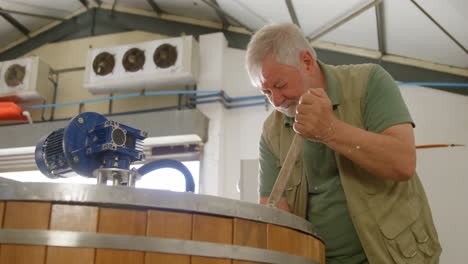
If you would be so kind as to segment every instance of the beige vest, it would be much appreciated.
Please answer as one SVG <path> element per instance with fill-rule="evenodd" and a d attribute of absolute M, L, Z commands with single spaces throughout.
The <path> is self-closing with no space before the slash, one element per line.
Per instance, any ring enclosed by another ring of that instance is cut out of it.
<path fill-rule="evenodd" d="M 337 153 L 336 158 L 342 185 L 346 196 L 350 214 L 354 225 L 370 264 L 403 263 L 438 263 L 441 249 L 426 196 L 419 178 L 416 174 L 409 180 L 401 182 L 386 180 L 381 177 L 371 175 L 360 168 L 344 156 Z M 341 102 L 334 111 L 335 116 L 339 119 L 356 127 L 364 128 L 361 110 L 361 102 L 364 98 L 369 73 L 374 65 L 368 64 L 335 67 L 326 66 L 337 81 Z M 275 110 L 264 123 L 264 137 L 272 152 L 279 160 L 278 167 L 283 163 L 295 132 L 292 129 L 284 126 L 284 116 Z M 307 181 L 303 168 L 303 160 L 299 159 L 296 163 L 285 192 L 288 203 L 293 213 L 305 218 L 307 210 Z"/>

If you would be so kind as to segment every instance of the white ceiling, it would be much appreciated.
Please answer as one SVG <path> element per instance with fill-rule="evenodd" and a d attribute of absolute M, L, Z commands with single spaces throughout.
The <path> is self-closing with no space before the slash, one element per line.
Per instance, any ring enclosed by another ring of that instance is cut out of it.
<path fill-rule="evenodd" d="M 457 67 L 468 68 L 468 54 L 453 41 L 409 0 L 383 0 L 384 34 L 387 53 Z M 231 24 L 236 25 L 235 19 L 248 28 L 255 30 L 270 22 L 292 22 L 290 14 L 285 0 L 216 0 L 219 7 L 235 20 L 227 19 Z M 344 16 L 356 7 L 371 2 L 368 0 L 291 0 L 298 18 L 299 24 L 306 34 L 310 34 Z M 320 40 L 343 45 L 373 50 L 378 50 L 378 29 L 375 9 L 371 8 L 332 31 L 322 36 Z M 466 48 L 468 48 L 468 0 L 416 0 L 433 18 Z M 5 9 L 64 18 L 85 7 L 77 0 L 0 0 L 0 8 Z M 213 0 L 152 0 L 165 12 L 174 15 L 221 22 L 219 16 L 215 10 L 206 3 Z M 6 46 L 25 36 L 2 17 L 0 17 L 0 50 L 4 50 Z M 54 21 L 15 14 L 9 14 L 28 29 L 31 33 Z M 102 3 L 122 7 L 154 11 L 147 0 L 103 0 Z M 94 0 L 88 0 L 92 5 L 96 5 Z"/>

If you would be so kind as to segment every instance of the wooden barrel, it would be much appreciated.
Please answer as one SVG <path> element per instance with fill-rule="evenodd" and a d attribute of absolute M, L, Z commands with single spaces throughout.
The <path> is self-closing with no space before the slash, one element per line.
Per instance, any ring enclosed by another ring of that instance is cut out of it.
<path fill-rule="evenodd" d="M 323 242 L 316 236 L 310 224 L 305 220 L 274 208 L 218 197 L 175 192 L 92 185 L 44 183 L 22 183 L 0 180 L 0 264 L 128 264 L 183 263 L 202 264 L 293 263 L 325 263 Z"/>

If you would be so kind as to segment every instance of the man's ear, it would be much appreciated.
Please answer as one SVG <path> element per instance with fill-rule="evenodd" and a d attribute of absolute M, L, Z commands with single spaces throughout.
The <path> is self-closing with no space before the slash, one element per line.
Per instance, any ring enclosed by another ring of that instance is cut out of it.
<path fill-rule="evenodd" d="M 310 51 L 305 50 L 300 53 L 300 58 L 301 64 L 303 67 L 303 68 L 307 70 L 307 71 L 312 69 L 314 67 L 315 63 L 315 59 L 311 53 Z"/>

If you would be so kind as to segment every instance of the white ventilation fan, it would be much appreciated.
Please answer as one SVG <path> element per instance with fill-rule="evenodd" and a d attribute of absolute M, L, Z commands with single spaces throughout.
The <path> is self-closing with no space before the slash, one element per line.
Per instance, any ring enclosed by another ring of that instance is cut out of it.
<path fill-rule="evenodd" d="M 87 83 L 99 83 L 103 84 L 108 83 L 114 83 L 122 73 L 119 70 L 119 66 L 122 54 L 124 47 L 110 47 L 108 48 L 99 48 L 90 50 L 88 54 L 88 58 L 85 71 L 87 79 L 86 78 L 85 87 Z"/>
<path fill-rule="evenodd" d="M 2 62 L 0 73 L 0 100 L 19 101 L 31 101 L 40 100 L 49 97 L 53 92 L 53 84 L 49 79 L 50 67 L 36 56 L 24 58 Z"/>
<path fill-rule="evenodd" d="M 185 36 L 183 37 L 150 41 L 128 45 L 105 48 L 93 49 L 89 51 L 86 65 L 84 87 L 94 94 L 107 93 L 119 91 L 142 90 L 144 89 L 149 90 L 172 86 L 183 85 L 190 85 L 196 83 L 198 76 L 198 65 L 199 61 L 198 57 L 199 49 L 196 40 L 191 36 Z M 111 59 L 109 55 L 113 55 L 113 63 Z M 106 51 L 108 55 L 101 55 Z M 109 57 L 103 61 L 104 57 Z M 109 67 L 112 63 L 114 67 Z"/>

